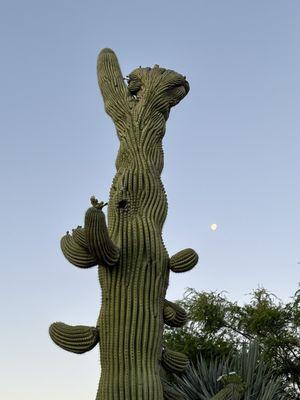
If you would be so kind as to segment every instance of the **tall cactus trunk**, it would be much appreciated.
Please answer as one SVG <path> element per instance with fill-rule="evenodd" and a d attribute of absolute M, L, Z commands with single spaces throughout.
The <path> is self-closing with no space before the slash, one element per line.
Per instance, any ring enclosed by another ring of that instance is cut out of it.
<path fill-rule="evenodd" d="M 165 218 L 167 206 L 164 190 L 158 174 L 151 170 L 151 164 L 145 159 L 139 159 L 138 155 L 142 153 L 142 148 L 128 164 L 119 167 L 110 194 L 108 223 L 110 236 L 121 250 L 118 266 L 113 268 L 99 267 L 99 278 L 102 291 L 102 304 L 99 322 L 100 347 L 101 377 L 97 399 L 133 399 L 162 399 L 162 387 L 160 381 L 158 361 L 161 355 L 163 324 L 163 308 L 169 273 L 168 256 L 161 239 L 161 228 Z"/>
<path fill-rule="evenodd" d="M 108 206 L 108 229 L 102 209 L 104 205 L 92 197 L 92 205 L 86 213 L 84 228 L 79 227 L 63 237 L 61 243 L 63 253 L 70 262 L 79 267 L 86 268 L 98 264 L 99 278 L 102 291 L 102 304 L 96 328 L 79 326 L 71 327 L 62 323 L 53 323 L 50 328 L 50 334 L 55 343 L 67 350 L 79 353 L 89 350 L 99 342 L 100 346 L 101 376 L 96 400 L 152 400 L 173 399 L 174 395 L 163 386 L 160 376 L 160 368 L 180 372 L 188 365 L 185 355 L 162 348 L 162 338 L 164 323 L 174 327 L 184 325 L 187 314 L 177 305 L 165 300 L 170 268 L 173 272 L 184 272 L 194 267 L 198 259 L 197 254 L 192 249 L 186 249 L 169 258 L 162 239 L 162 229 L 167 213 L 167 199 L 160 177 L 163 167 L 162 141 L 165 131 L 165 126 L 171 107 L 175 105 L 187 94 L 189 87 L 185 78 L 176 72 L 157 67 L 136 69 L 129 76 L 128 87 L 124 82 L 116 56 L 111 49 L 103 49 L 98 58 L 98 77 L 106 111 L 114 121 L 120 142 L 120 147 L 116 163 L 117 171 L 112 184 Z"/>

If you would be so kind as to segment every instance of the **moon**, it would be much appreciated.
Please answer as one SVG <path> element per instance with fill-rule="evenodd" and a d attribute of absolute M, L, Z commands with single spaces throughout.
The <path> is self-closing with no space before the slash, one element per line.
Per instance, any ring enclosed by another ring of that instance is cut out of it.
<path fill-rule="evenodd" d="M 219 226 L 215 223 L 214 223 L 210 225 L 210 227 L 212 231 L 216 231 L 218 227 Z"/>

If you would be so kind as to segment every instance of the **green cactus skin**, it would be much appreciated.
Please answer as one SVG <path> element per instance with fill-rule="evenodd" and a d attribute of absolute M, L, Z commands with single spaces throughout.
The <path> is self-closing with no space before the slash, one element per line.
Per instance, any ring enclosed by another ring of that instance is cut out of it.
<path fill-rule="evenodd" d="M 197 253 L 193 250 L 188 248 L 181 251 L 177 253 L 170 258 L 170 268 L 172 271 L 177 273 L 186 272 L 193 268 L 196 265 L 198 261 L 198 257 Z"/>
<path fill-rule="evenodd" d="M 165 299 L 163 311 L 163 315 L 164 323 L 172 327 L 180 327 L 184 326 L 187 320 L 187 314 L 184 309 L 175 303 L 173 303 Z"/>
<path fill-rule="evenodd" d="M 194 267 L 198 260 L 197 254 L 191 249 L 186 249 L 169 258 L 161 236 L 163 226 L 167 213 L 167 197 L 160 177 L 163 167 L 163 156 L 162 141 L 169 112 L 189 92 L 189 86 L 184 76 L 156 65 L 152 68 L 137 68 L 130 74 L 126 86 L 115 53 L 107 48 L 100 52 L 97 64 L 98 79 L 106 111 L 114 122 L 120 143 L 116 164 L 117 171 L 112 184 L 108 206 L 108 228 L 102 209 L 105 205 L 92 198 L 92 205 L 86 213 L 84 228 L 79 227 L 61 238 L 61 248 L 66 258 L 77 267 L 87 268 L 97 264 L 102 295 L 102 304 L 96 328 L 84 327 L 71 327 L 62 323 L 53 323 L 49 330 L 52 340 L 63 349 L 77 353 L 90 350 L 99 341 L 100 349 L 101 375 L 96 400 L 150 400 L 175 399 L 174 394 L 161 382 L 160 371 L 162 367 L 168 371 L 181 372 L 188 366 L 188 360 L 185 355 L 163 348 L 162 337 L 164 323 L 176 327 L 184 325 L 188 316 L 181 307 L 165 299 L 169 278 L 169 271 L 184 272 Z"/>
<path fill-rule="evenodd" d="M 187 357 L 185 354 L 173 351 L 165 348 L 162 353 L 162 360 L 161 358 L 162 365 L 167 371 L 179 373 L 184 371 L 188 366 L 189 362 Z"/>
<path fill-rule="evenodd" d="M 80 326 L 70 326 L 66 324 L 60 322 L 56 322 L 51 325 L 49 331 L 51 337 L 56 344 L 65 350 L 79 354 L 86 352 L 94 348 L 99 341 L 99 333 L 97 328 L 92 327 Z"/>
<path fill-rule="evenodd" d="M 177 391 L 171 388 L 169 385 L 162 382 L 164 398 L 166 400 L 185 400 L 181 394 Z"/>

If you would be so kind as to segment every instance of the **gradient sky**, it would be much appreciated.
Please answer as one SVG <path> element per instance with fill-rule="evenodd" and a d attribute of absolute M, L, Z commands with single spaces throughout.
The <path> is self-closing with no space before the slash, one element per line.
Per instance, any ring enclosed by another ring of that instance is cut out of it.
<path fill-rule="evenodd" d="M 164 142 L 165 166 L 162 178 L 168 195 L 169 212 L 164 231 L 164 239 L 170 254 L 191 246 L 200 254 L 200 262 L 194 271 L 170 279 L 169 299 L 180 299 L 188 286 L 201 290 L 226 290 L 232 300 L 247 301 L 247 294 L 260 284 L 287 301 L 300 282 L 300 192 L 299 188 L 300 154 L 299 130 L 300 126 L 300 2 L 296 0 L 256 0 L 124 1 L 11 0 L 1 4 L 0 17 L 1 68 L 0 146 L 1 206 L 1 286 L 0 397 L 9 400 L 83 400 L 95 398 L 98 381 L 98 350 L 79 356 L 62 351 L 50 341 L 47 331 L 50 323 L 59 320 L 72 324 L 94 325 L 99 311 L 100 297 L 96 268 L 85 271 L 73 267 L 64 259 L 59 247 L 60 236 L 82 222 L 91 194 L 107 201 L 118 144 L 113 124 L 104 111 L 98 88 L 95 69 L 97 54 L 102 47 L 110 47 L 117 52 L 124 76 L 137 66 L 152 66 L 157 63 L 186 75 L 191 87 L 190 93 L 171 113 Z M 214 232 L 208 227 L 215 222 L 220 228 Z"/>

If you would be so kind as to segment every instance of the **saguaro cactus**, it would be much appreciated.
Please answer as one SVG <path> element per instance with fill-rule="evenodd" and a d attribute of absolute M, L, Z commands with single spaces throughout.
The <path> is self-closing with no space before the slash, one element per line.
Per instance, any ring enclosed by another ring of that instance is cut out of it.
<path fill-rule="evenodd" d="M 86 211 L 84 227 L 75 228 L 71 234 L 67 233 L 61 240 L 61 248 L 66 258 L 77 267 L 86 268 L 98 265 L 99 279 L 102 291 L 102 304 L 96 327 L 72 326 L 57 322 L 50 326 L 50 335 L 54 342 L 65 350 L 77 353 L 89 352 L 98 342 L 100 346 L 101 376 L 96 400 L 152 400 L 173 399 L 175 395 L 164 387 L 160 377 L 161 367 L 169 371 L 181 372 L 188 364 L 187 356 L 162 347 L 162 336 L 164 323 L 174 327 L 182 326 L 186 321 L 186 313 L 181 307 L 165 299 L 170 270 L 176 273 L 188 271 L 196 265 L 199 258 L 193 249 L 184 249 L 170 258 L 163 243 L 161 232 L 167 213 L 167 199 L 160 177 L 163 167 L 162 141 L 170 109 L 182 100 L 189 91 L 189 85 L 184 76 L 156 65 L 152 68 L 136 68 L 125 83 L 115 53 L 107 48 L 101 51 L 98 58 L 97 69 L 100 89 L 104 100 L 105 109 L 114 122 L 120 143 L 116 164 L 117 171 L 112 184 L 108 206 L 108 228 L 102 209 L 104 205 L 92 196 L 91 207 Z"/>

